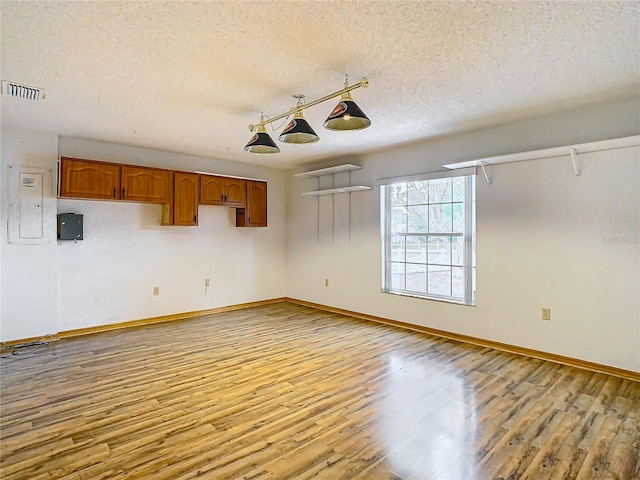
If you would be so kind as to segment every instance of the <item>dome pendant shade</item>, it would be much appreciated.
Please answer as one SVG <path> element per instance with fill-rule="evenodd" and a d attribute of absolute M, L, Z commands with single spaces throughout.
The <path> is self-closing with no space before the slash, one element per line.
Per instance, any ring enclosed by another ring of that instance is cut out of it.
<path fill-rule="evenodd" d="M 301 144 L 313 143 L 318 141 L 319 137 L 316 133 L 302 116 L 300 112 L 298 112 L 285 128 L 279 137 L 279 140 L 286 143 Z"/>
<path fill-rule="evenodd" d="M 275 143 L 266 131 L 265 126 L 259 126 L 257 131 L 247 144 L 245 145 L 244 150 L 251 153 L 260 154 L 266 154 L 279 153 L 280 149 Z"/>
<path fill-rule="evenodd" d="M 343 131 L 363 129 L 368 127 L 372 124 L 369 119 L 353 100 L 343 98 L 336 106 L 323 124 L 325 128 L 330 130 Z"/>

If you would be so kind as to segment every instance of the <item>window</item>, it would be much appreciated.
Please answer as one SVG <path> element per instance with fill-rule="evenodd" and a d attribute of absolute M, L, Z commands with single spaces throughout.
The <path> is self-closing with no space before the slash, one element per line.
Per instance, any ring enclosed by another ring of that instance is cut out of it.
<path fill-rule="evenodd" d="M 459 176 L 440 177 L 453 172 L 444 172 L 400 179 L 381 179 L 383 242 L 383 292 L 456 302 L 471 305 L 475 305 L 475 176 L 471 174 L 462 175 L 458 172 L 452 173 Z"/>

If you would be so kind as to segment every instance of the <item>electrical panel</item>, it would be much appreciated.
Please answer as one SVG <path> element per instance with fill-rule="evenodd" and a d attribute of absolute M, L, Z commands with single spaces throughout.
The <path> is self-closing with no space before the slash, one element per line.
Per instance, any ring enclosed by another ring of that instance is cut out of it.
<path fill-rule="evenodd" d="M 8 235 L 7 242 L 11 245 L 41 245 L 50 244 L 55 241 L 55 221 L 56 201 L 53 189 L 53 170 L 19 165 L 8 165 L 8 186 L 7 231 Z"/>

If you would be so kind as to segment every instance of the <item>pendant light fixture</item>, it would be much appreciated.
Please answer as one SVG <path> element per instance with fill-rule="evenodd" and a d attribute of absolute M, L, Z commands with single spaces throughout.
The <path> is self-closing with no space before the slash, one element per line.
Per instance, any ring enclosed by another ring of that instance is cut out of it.
<path fill-rule="evenodd" d="M 298 99 L 297 102 L 294 117 L 284 129 L 279 138 L 280 141 L 287 143 L 299 144 L 314 143 L 319 141 L 319 137 L 303 117 L 300 107 L 303 107 L 303 100 L 305 96 L 301 94 L 297 94 L 293 97 Z"/>
<path fill-rule="evenodd" d="M 336 106 L 325 121 L 323 125 L 326 129 L 337 131 L 344 131 L 364 129 L 371 125 L 371 121 L 357 105 L 351 97 L 350 91 L 346 91 L 342 95 L 341 101 Z M 345 88 L 348 87 L 348 77 L 345 81 Z"/>
<path fill-rule="evenodd" d="M 264 154 L 279 153 L 280 149 L 269 135 L 266 130 L 265 124 L 263 124 L 265 117 L 261 114 L 261 122 L 256 129 L 256 132 L 249 142 L 245 145 L 244 150 L 251 153 L 258 154 Z"/>
<path fill-rule="evenodd" d="M 343 89 L 307 103 L 303 103 L 304 95 L 298 94 L 293 96 L 298 100 L 295 107 L 291 108 L 289 111 L 267 119 L 262 115 L 259 123 L 255 125 L 249 125 L 249 130 L 256 133 L 243 149 L 247 152 L 261 154 L 277 153 L 281 151 L 266 132 L 266 125 L 276 121 L 293 115 L 293 119 L 286 126 L 278 138 L 281 142 L 297 144 L 316 143 L 320 138 L 303 117 L 302 110 L 339 96 L 343 97 L 323 124 L 327 129 L 335 131 L 344 131 L 364 129 L 371 125 L 371 121 L 355 103 L 349 93 L 356 88 L 368 88 L 368 80 L 364 78 L 359 82 L 349 86 L 347 78 Z"/>

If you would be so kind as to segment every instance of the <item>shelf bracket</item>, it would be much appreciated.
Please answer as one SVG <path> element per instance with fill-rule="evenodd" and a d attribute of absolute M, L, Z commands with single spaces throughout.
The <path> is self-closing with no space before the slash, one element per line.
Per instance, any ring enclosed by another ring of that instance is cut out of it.
<path fill-rule="evenodd" d="M 578 153 L 576 149 L 571 147 L 570 151 L 571 159 L 574 172 L 575 176 L 580 176 L 580 172 L 578 158 Z"/>
<path fill-rule="evenodd" d="M 317 242 L 319 245 L 320 241 L 320 200 L 319 196 L 317 197 L 316 198 L 316 203 L 317 217 L 316 221 L 317 235 Z M 317 183 L 317 190 L 321 189 L 320 188 L 320 177 L 318 176 L 316 177 Z"/>
<path fill-rule="evenodd" d="M 480 165 L 482 170 L 486 181 L 488 185 L 492 185 L 492 181 L 488 175 L 488 174 L 485 168 L 485 165 L 489 165 L 486 162 L 482 161 L 481 160 Z"/>

